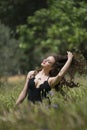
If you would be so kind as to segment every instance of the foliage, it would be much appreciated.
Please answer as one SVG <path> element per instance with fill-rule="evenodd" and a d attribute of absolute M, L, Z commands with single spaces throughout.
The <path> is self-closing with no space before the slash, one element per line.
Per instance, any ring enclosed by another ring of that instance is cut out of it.
<path fill-rule="evenodd" d="M 21 0 L 23 1 L 19 0 L 14 0 L 16 1 L 8 0 L 9 1 L 5 0 L 0 0 L 0 19 L 2 23 L 6 25 L 11 27 L 13 30 L 17 28 L 16 27 L 17 25 L 26 23 L 26 20 L 28 16 L 33 15 L 33 14 L 35 11 L 36 10 L 42 8 L 47 7 L 46 1 L 44 0 L 34 0 L 36 1 L 28 0 Z"/>
<path fill-rule="evenodd" d="M 87 15 L 87 10 L 86 5 L 87 7 L 87 2 L 83 1 L 78 1 L 69 0 L 71 1 L 63 0 L 49 0 L 49 5 L 48 9 L 43 9 L 39 10 L 34 13 L 34 16 L 29 16 L 27 20 L 27 23 L 28 24 L 19 26 L 17 30 L 18 34 L 19 34 L 20 46 L 24 51 L 24 52 L 26 55 L 26 59 L 28 59 L 27 63 L 31 65 L 30 66 L 29 68 L 34 68 L 32 67 L 36 65 L 36 60 L 38 64 L 39 62 L 37 58 L 37 57 L 43 58 L 43 54 L 54 53 L 58 53 L 60 52 L 64 54 L 67 50 L 80 50 L 85 57 L 87 58 L 87 50 L 86 46 L 87 36 L 87 18 L 86 13 Z M 81 47 L 82 45 L 82 49 Z M 31 59 L 32 57 L 32 61 Z"/>
<path fill-rule="evenodd" d="M 11 28 L 11 36 L 15 37 L 18 41 L 19 38 L 19 41 L 15 43 L 15 40 L 12 46 L 15 51 L 16 47 L 14 46 L 18 46 L 18 42 L 21 44 L 19 45 L 21 52 L 23 52 L 20 56 L 20 60 L 19 69 L 22 73 L 26 73 L 29 70 L 35 68 L 33 67 L 38 67 L 42 59 L 49 54 L 58 53 L 62 52 L 61 53 L 65 54 L 67 50 L 80 50 L 81 52 L 85 57 L 87 60 L 87 49 L 86 45 L 87 37 L 87 15 L 86 17 L 87 11 L 87 2 L 84 0 L 60 0 L 44 0 L 34 0 L 36 1 L 28 0 L 21 0 L 23 1 L 17 0 L 13 1 L 9 0 L 8 1 L 4 0 L 0 0 L 0 21 Z M 16 53 L 16 57 L 18 58 L 20 53 Z M 6 50 L 9 50 L 9 45 L 7 45 Z M 10 51 L 8 51 L 8 55 L 10 55 Z M 6 35 L 9 35 L 9 31 L 7 33 Z M 5 25 L 1 25 L 3 29 L 3 27 Z"/>
<path fill-rule="evenodd" d="M 18 42 L 15 38 L 11 36 L 11 30 L 7 27 L 0 23 L 0 78 L 6 76 L 11 75 L 17 73 L 18 73 L 19 69 L 19 63 L 18 65 L 20 55 L 19 55 L 21 51 L 20 50 L 18 46 Z"/>
<path fill-rule="evenodd" d="M 48 106 L 47 102 L 45 100 L 42 104 L 38 104 L 34 105 L 30 103 L 29 102 L 29 107 L 25 99 L 25 101 L 19 107 L 15 106 L 15 101 L 17 98 L 23 86 L 25 79 L 20 80 L 21 78 L 19 77 L 19 81 L 17 80 L 8 83 L 7 86 L 8 87 L 0 87 L 0 129 L 3 130 L 8 130 L 6 129 L 13 130 L 17 129 L 20 130 L 30 130 L 28 129 L 35 130 L 77 130 L 77 129 L 82 130 L 82 129 L 86 130 L 87 128 L 87 109 L 86 111 L 87 105 L 87 99 L 86 101 L 87 90 L 86 86 L 87 82 L 87 77 L 83 77 L 77 76 L 75 80 L 80 82 L 80 87 L 71 89 L 65 87 L 64 90 L 67 94 L 66 97 L 61 96 L 61 94 L 54 91 L 53 90 L 53 95 L 51 95 L 51 106 Z"/>

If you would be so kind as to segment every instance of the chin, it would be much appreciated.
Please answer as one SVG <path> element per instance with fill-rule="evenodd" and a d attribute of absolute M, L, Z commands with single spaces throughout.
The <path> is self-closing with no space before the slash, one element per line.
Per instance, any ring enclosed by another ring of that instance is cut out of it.
<path fill-rule="evenodd" d="M 42 68 L 44 66 L 42 62 L 41 64 Z"/>

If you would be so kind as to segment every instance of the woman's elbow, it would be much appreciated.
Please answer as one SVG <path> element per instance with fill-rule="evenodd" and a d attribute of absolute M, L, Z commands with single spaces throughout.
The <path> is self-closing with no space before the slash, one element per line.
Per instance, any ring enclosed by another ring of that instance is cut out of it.
<path fill-rule="evenodd" d="M 60 71 L 58 75 L 58 78 L 61 79 L 65 74 L 65 72 L 64 71 Z"/>

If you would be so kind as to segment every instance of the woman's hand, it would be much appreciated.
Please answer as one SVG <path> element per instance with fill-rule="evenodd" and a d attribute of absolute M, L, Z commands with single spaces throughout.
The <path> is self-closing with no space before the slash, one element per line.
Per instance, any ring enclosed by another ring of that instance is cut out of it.
<path fill-rule="evenodd" d="M 73 54 L 69 51 L 67 51 L 67 53 L 68 59 L 72 59 L 73 58 Z"/>

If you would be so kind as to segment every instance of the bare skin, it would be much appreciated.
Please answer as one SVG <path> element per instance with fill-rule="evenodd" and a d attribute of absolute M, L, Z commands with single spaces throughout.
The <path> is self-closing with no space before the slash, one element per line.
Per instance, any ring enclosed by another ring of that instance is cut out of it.
<path fill-rule="evenodd" d="M 62 78 L 68 70 L 72 61 L 73 56 L 71 52 L 68 51 L 67 54 L 68 58 L 65 64 L 60 71 L 55 77 L 49 77 L 49 74 L 49 72 L 52 68 L 52 66 L 55 62 L 55 60 L 53 56 L 50 56 L 42 61 L 41 66 L 42 66 L 42 70 L 37 73 L 36 77 L 35 75 L 35 79 L 34 82 L 35 80 L 35 85 L 37 89 L 40 85 L 41 84 L 45 82 L 43 81 L 45 81 L 49 78 L 48 82 L 48 83 L 52 89 L 53 88 L 54 88 L 55 85 L 59 83 Z M 16 102 L 16 105 L 18 105 L 24 100 L 27 95 L 28 86 L 28 82 L 31 76 L 34 72 L 35 71 L 30 71 L 27 76 L 26 81 L 24 87 L 19 96 Z"/>

